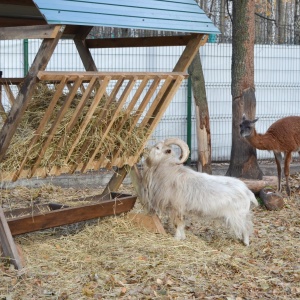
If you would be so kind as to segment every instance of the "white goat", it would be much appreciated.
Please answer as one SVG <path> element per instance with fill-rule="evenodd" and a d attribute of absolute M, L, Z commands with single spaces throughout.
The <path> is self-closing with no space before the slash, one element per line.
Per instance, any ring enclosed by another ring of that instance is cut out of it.
<path fill-rule="evenodd" d="M 197 172 L 183 165 L 189 154 L 189 149 L 187 144 L 179 139 L 171 138 L 164 141 L 159 142 L 150 150 L 149 154 L 144 163 L 144 168 L 141 180 L 140 194 L 142 202 L 146 206 L 150 213 L 164 213 L 169 215 L 171 220 L 176 228 L 175 238 L 179 240 L 185 239 L 185 221 L 184 219 L 187 214 L 193 214 L 223 219 L 237 237 L 243 241 L 245 245 L 249 246 L 249 236 L 251 235 L 253 227 L 250 208 L 251 203 L 258 205 L 257 201 L 254 195 L 240 179 L 223 176 L 215 176 Z M 171 147 L 171 143 L 177 145 L 182 149 L 182 157 L 178 158 L 175 152 Z"/>

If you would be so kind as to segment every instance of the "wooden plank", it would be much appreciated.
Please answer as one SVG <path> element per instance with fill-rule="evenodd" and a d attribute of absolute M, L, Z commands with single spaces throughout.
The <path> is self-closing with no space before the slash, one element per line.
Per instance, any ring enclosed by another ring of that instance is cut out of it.
<path fill-rule="evenodd" d="M 37 80 L 37 76 L 36 76 L 38 72 L 45 69 L 51 57 L 62 34 L 65 27 L 61 26 L 57 35 L 54 39 L 44 39 L 34 60 L 29 71 L 24 79 L 23 84 L 14 104 L 9 112 L 8 117 L 1 130 L 0 135 L 0 162 L 5 155 L 8 148 L 11 140 L 19 124 L 24 113 L 33 94 L 34 90 Z"/>
<path fill-rule="evenodd" d="M 160 76 L 157 76 L 153 81 L 144 98 L 138 108 L 129 128 L 127 138 L 125 139 L 125 143 L 128 138 L 129 138 L 130 134 L 138 122 L 141 116 L 152 97 L 158 86 L 160 84 L 161 78 Z M 113 162 L 116 163 L 116 161 L 121 151 L 121 148 L 119 148 L 117 152 L 114 155 L 112 159 Z M 111 163 L 107 163 L 109 164 L 105 167 L 109 168 L 111 167 Z"/>
<path fill-rule="evenodd" d="M 87 113 L 81 125 L 80 126 L 77 136 L 71 148 L 70 149 L 68 154 L 65 160 L 65 163 L 67 163 L 80 140 L 80 139 L 92 117 L 96 109 L 104 94 L 109 83 L 111 78 L 108 76 L 109 77 L 105 77 L 96 94 L 94 98 L 94 100 Z"/>
<path fill-rule="evenodd" d="M 157 215 L 147 215 L 139 213 L 128 213 L 127 216 L 131 222 L 140 227 L 142 227 L 150 231 L 151 232 L 157 233 L 165 235 L 167 234 L 161 222 L 161 221 Z"/>
<path fill-rule="evenodd" d="M 2 207 L 0 205 L 0 240 L 2 249 L 4 256 L 10 258 L 11 263 L 18 269 L 21 269 L 22 267 L 21 261 L 16 246 L 12 237 L 12 233 L 11 232 L 3 211 Z"/>
<path fill-rule="evenodd" d="M 104 201 L 99 203 L 86 205 L 77 207 L 70 207 L 35 215 L 36 216 L 26 216 L 18 218 L 10 219 L 7 222 L 13 236 L 25 233 L 49 228 L 66 225 L 74 223 L 93 219 L 106 216 L 115 215 L 130 211 L 133 207 L 136 200 L 136 196 L 129 196 L 125 197 L 120 197 L 110 200 Z"/>
<path fill-rule="evenodd" d="M 203 42 L 203 38 L 206 36 L 202 34 L 193 34 L 191 39 L 186 46 L 185 49 L 179 59 L 173 70 L 175 72 L 186 72 L 189 66 L 193 60 L 200 47 Z"/>
<path fill-rule="evenodd" d="M 36 26 L 31 26 L 5 27 L 1 27 L 0 36 L 0 40 L 26 39 L 41 39 L 50 38 L 52 39 L 56 37 L 61 27 L 62 26 L 52 25 L 40 25 Z"/>
<path fill-rule="evenodd" d="M 129 79 L 136 76 L 138 80 L 142 80 L 146 75 L 151 79 L 155 79 L 159 75 L 162 79 L 166 79 L 170 75 L 178 76 L 180 75 L 186 78 L 189 76 L 186 72 L 127 72 L 93 72 L 91 71 L 81 72 L 49 71 L 40 71 L 37 76 L 39 80 L 42 80 L 52 82 L 60 81 L 63 76 L 67 76 L 69 81 L 75 81 L 79 76 L 83 76 L 83 82 L 89 81 L 95 76 L 102 80 L 107 76 L 110 76 L 114 80 L 118 80 L 121 75 L 125 79 Z"/>
<path fill-rule="evenodd" d="M 151 135 L 161 118 L 178 89 L 182 82 L 184 78 L 183 76 L 178 76 L 174 83 L 172 81 L 169 87 L 169 89 L 166 93 L 163 100 L 159 104 L 160 108 L 159 109 L 155 114 L 148 122 L 147 127 L 148 125 L 148 130 L 147 134 L 148 138 Z M 128 164 L 131 166 L 136 163 L 138 161 L 147 141 L 146 141 L 134 157 L 129 160 Z"/>
<path fill-rule="evenodd" d="M 55 134 L 56 130 L 68 109 L 75 96 L 82 81 L 82 77 L 79 77 L 74 84 L 71 90 L 63 104 L 50 129 L 47 135 L 47 138 L 42 147 L 29 175 L 29 177 L 32 177 L 36 170 L 39 166 L 43 158 L 45 153 L 53 138 Z"/>
<path fill-rule="evenodd" d="M 87 71 L 92 71 L 97 72 L 98 70 L 93 58 L 87 46 L 86 45 L 86 40 L 76 39 L 74 39 L 74 42 L 76 46 L 78 52 L 80 56 L 82 62 L 84 66 Z"/>
<path fill-rule="evenodd" d="M 145 88 L 146 88 L 149 78 L 147 75 L 142 81 L 139 86 L 134 95 L 131 101 L 126 110 L 125 115 L 128 116 L 129 116 Z M 118 155 L 122 150 L 124 146 L 123 144 L 120 144 L 117 151 L 116 150 L 112 156 L 112 158 L 110 164 L 110 166 L 113 166 Z M 106 158 L 106 157 L 108 153 L 108 149 L 107 151 L 103 153 L 102 157 L 100 159 L 99 164 L 102 165 L 102 164 Z M 121 130 L 126 121 L 126 118 L 123 118 L 123 119 L 119 126 L 120 130 Z M 125 144 L 125 142 L 129 136 L 129 131 L 125 138 L 124 141 Z"/>
<path fill-rule="evenodd" d="M 62 93 L 66 83 L 67 79 L 68 78 L 64 76 L 57 88 L 53 97 L 47 109 L 46 110 L 44 115 L 34 135 L 34 136 L 30 142 L 29 147 L 28 145 L 28 150 L 25 155 L 21 163 L 19 168 L 15 173 L 12 179 L 14 181 L 16 181 L 19 177 L 25 165 L 30 154 L 31 149 L 39 138 L 43 130 L 51 115 L 54 108 Z"/>
<path fill-rule="evenodd" d="M 121 167 L 123 168 L 118 168 L 113 175 L 105 188 L 101 195 L 104 199 L 109 199 L 111 192 L 118 190 L 118 189 L 124 180 L 126 176 L 130 170 L 130 167 L 126 166 Z"/>
<path fill-rule="evenodd" d="M 109 132 L 109 131 L 117 118 L 120 111 L 124 105 L 127 99 L 137 80 L 137 78 L 133 77 L 128 83 L 121 96 L 114 111 L 112 112 L 112 116 L 110 121 L 103 132 L 100 143 L 98 145 L 91 155 L 90 154 L 89 159 L 87 163 L 85 163 L 83 169 L 82 167 L 82 172 L 87 172 L 89 168 L 89 166 L 93 161 L 102 146 L 105 139 Z"/>
<path fill-rule="evenodd" d="M 90 32 L 93 28 L 93 26 L 80 26 L 76 32 L 76 35 L 74 36 L 74 40 L 85 40 L 87 36 L 88 36 Z"/>
<path fill-rule="evenodd" d="M 151 105 L 144 118 L 140 126 L 143 127 L 148 123 L 151 118 L 153 118 L 153 114 L 156 108 L 159 104 L 164 95 L 173 79 L 173 77 L 172 76 L 168 76 L 165 81 L 163 85 L 159 91 Z"/>
<path fill-rule="evenodd" d="M 98 39 L 86 39 L 86 46 L 89 48 L 112 48 L 135 47 L 146 47 L 169 46 L 182 46 L 187 45 L 192 36 L 190 35 L 184 35 L 180 36 L 162 36 L 150 37 L 130 38 Z"/>
<path fill-rule="evenodd" d="M 61 148 L 64 143 L 66 135 L 67 136 L 69 136 L 69 134 L 72 130 L 79 118 L 83 108 L 86 104 L 89 99 L 91 92 L 92 92 L 97 78 L 96 77 L 96 76 L 92 78 L 83 94 L 82 95 L 81 99 L 74 112 L 65 130 L 65 135 L 63 135 L 58 143 L 56 150 L 54 152 L 50 158 L 50 161 L 53 161 L 55 157 L 57 157 L 61 151 Z"/>
<path fill-rule="evenodd" d="M 24 80 L 24 78 L 0 78 L 0 85 L 8 84 L 9 85 L 17 85 L 21 84 Z"/>
<path fill-rule="evenodd" d="M 109 107 L 115 100 L 116 96 L 118 93 L 124 81 L 124 77 L 122 76 L 117 78 L 119 79 L 118 80 L 113 89 L 103 108 L 102 107 L 102 112 L 100 116 L 98 116 L 98 120 L 95 124 L 95 127 L 99 127 L 101 124 L 103 117 L 104 119 L 106 115 Z M 83 144 L 81 148 L 81 152 L 76 156 L 74 167 L 72 171 L 73 173 L 77 168 L 77 167 L 80 163 L 85 152 L 88 148 L 90 143 L 87 139 Z M 68 157 L 66 161 L 66 163 L 69 158 L 69 154 Z"/>

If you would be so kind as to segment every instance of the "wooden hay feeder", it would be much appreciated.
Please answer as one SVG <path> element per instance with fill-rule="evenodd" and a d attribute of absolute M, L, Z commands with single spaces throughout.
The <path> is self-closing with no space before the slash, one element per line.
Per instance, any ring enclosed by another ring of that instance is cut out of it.
<path fill-rule="evenodd" d="M 20 212 L 4 212 L 0 206 L 0 238 L 4 255 L 10 257 L 17 268 L 22 266 L 11 235 L 85 220 L 101 216 L 126 212 L 133 208 L 136 196 L 114 194 L 131 168 L 138 162 L 148 140 L 182 82 L 187 76 L 186 71 L 200 47 L 206 43 L 208 33 L 220 33 L 193 0 L 189 0 L 184 4 L 174 0 L 171 12 L 163 2 L 139 0 L 139 6 L 128 9 L 126 3 L 108 5 L 101 1 L 82 1 L 72 8 L 66 0 L 57 1 L 55 8 L 41 0 L 2 1 L 0 5 L 0 40 L 19 39 L 42 39 L 42 43 L 28 72 L 24 78 L 0 78 L 0 179 L 2 183 L 6 181 L 15 181 L 21 178 L 56 176 L 63 173 L 86 172 L 104 168 L 118 168 L 102 194 L 93 199 L 94 203 L 75 208 L 64 207 L 59 204 L 48 204 L 46 213 L 35 207 L 30 218 L 17 216 Z M 171 72 L 99 72 L 90 51 L 91 48 L 178 46 L 186 46 Z M 86 72 L 53 72 L 45 70 L 60 39 L 73 39 Z M 122 28 L 182 31 L 189 34 L 158 37 L 106 39 L 86 39 L 93 26 L 111 27 L 110 23 Z M 177 18 L 171 14 L 181 14 L 181 21 L 174 22 Z M 148 10 L 152 10 L 156 17 L 154 23 Z M 4 93 L 9 102 L 9 110 L 4 102 Z M 114 10 L 114 16 L 109 13 L 112 5 Z"/>

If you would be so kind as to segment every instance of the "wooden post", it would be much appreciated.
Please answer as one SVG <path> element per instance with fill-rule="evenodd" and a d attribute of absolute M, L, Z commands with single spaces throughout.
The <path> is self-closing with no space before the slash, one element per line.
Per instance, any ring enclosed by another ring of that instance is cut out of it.
<path fill-rule="evenodd" d="M 121 168 L 119 168 L 117 169 L 112 177 L 101 195 L 105 200 L 108 200 L 110 196 L 110 193 L 114 191 L 117 191 L 120 186 L 128 173 L 130 167 L 125 165 Z"/>
<path fill-rule="evenodd" d="M 10 258 L 12 263 L 17 269 L 21 269 L 22 267 L 21 261 L 15 244 L 10 230 L 6 219 L 2 208 L 0 205 L 0 239 L 3 252 L 4 256 Z"/>

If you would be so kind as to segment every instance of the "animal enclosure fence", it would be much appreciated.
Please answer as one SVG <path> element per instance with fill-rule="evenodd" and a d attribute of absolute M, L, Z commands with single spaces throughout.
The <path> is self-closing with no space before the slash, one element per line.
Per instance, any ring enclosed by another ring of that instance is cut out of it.
<path fill-rule="evenodd" d="M 290 115 L 300 115 L 300 46 L 290 45 L 255 45 L 255 76 L 257 107 L 256 113 L 259 118 L 256 127 L 258 132 L 264 132 L 272 122 L 282 117 Z M 200 50 L 206 85 L 206 89 L 209 107 L 211 127 L 212 149 L 212 159 L 216 162 L 229 160 L 231 148 L 231 73 L 231 44 L 206 43 Z M 146 70 L 150 72 L 165 72 L 173 66 L 182 52 L 182 47 L 164 47 L 146 48 L 106 49 L 90 49 L 99 70 L 104 72 L 113 71 L 120 71 L 140 72 Z M 185 78 L 154 132 L 150 143 L 171 136 L 176 136 L 184 140 L 187 140 L 187 112 L 188 82 Z M 40 40 L 0 41 L 0 69 L 3 73 L 3 77 L 23 77 L 27 69 L 26 65 L 31 63 L 40 44 Z M 54 54 L 47 67 L 47 71 L 74 71 L 82 72 L 84 68 L 71 41 L 65 40 L 60 42 Z M 192 108 L 191 125 L 191 150 L 192 160 L 197 160 L 197 145 L 195 129 L 195 116 Z M 272 153 L 258 150 L 258 159 L 264 159 L 272 158 Z M 6 99 L 3 109 L 9 110 L 10 104 L 6 91 L 2 89 L 3 98 Z M 16 94 L 16 86 L 11 88 L 12 93 Z M 136 89 L 134 85 L 132 92 Z M 148 82 L 147 87 L 152 83 Z M 109 83 L 108 88 L 112 88 Z"/>

